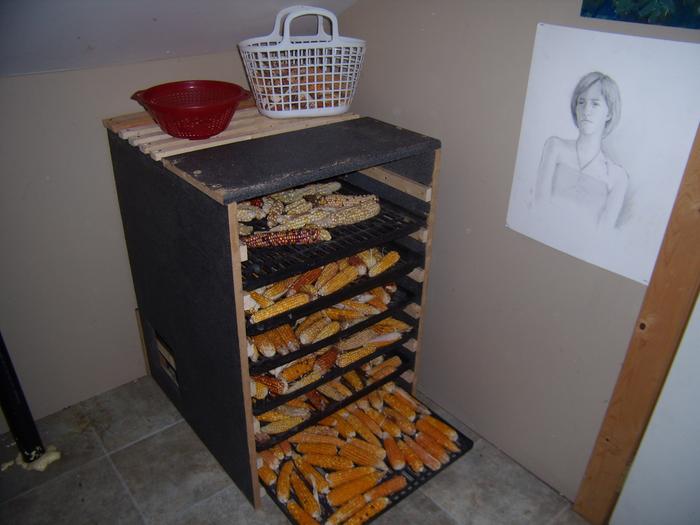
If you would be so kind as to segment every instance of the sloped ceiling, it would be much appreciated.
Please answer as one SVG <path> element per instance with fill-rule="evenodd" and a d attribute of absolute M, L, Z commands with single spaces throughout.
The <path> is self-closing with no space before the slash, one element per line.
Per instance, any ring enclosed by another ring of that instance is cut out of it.
<path fill-rule="evenodd" d="M 300 3 L 326 8 L 338 15 L 356 0 L 327 0 L 306 2 L 275 0 L 0 0 L 0 76 L 6 76 L 97 67 L 159 59 L 213 53 L 234 50 L 238 42 L 247 38 L 270 34 L 276 13 L 283 8 Z M 307 34 L 315 24 L 312 17 L 306 17 L 293 25 L 293 34 Z"/>

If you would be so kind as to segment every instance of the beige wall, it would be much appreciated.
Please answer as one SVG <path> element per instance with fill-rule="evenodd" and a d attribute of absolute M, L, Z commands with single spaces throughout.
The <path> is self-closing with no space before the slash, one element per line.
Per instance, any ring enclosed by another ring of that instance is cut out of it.
<path fill-rule="evenodd" d="M 418 1 L 360 0 L 340 17 L 340 33 L 368 40 L 368 55 L 353 110 L 440 138 L 443 142 L 443 162 L 437 201 L 438 209 L 419 388 L 557 490 L 574 499 L 620 366 L 645 287 L 580 261 L 504 228 L 536 25 L 542 22 L 645 36 L 700 42 L 700 32 L 579 18 L 580 0 Z"/>
<path fill-rule="evenodd" d="M 106 135 L 100 119 L 141 110 L 129 97 L 135 91 L 161 82 L 191 78 L 204 78 L 242 82 L 244 76 L 238 53 L 232 53 L 158 61 L 115 67 L 0 79 L 2 184 L 0 191 L 0 247 L 0 328 L 36 419 L 145 374 L 134 314 L 135 300 L 113 179 Z"/>

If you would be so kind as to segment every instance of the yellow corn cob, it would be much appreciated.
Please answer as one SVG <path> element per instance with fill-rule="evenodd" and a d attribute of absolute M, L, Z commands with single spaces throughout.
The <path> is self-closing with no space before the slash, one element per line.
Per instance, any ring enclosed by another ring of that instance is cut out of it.
<path fill-rule="evenodd" d="M 412 328 L 410 325 L 400 320 L 396 319 L 392 317 L 390 317 L 380 321 L 371 327 L 378 333 L 383 333 L 398 332 L 403 333 L 411 330 Z"/>
<path fill-rule="evenodd" d="M 325 373 L 331 369 L 334 365 L 337 357 L 338 352 L 336 348 L 331 347 L 331 348 L 320 355 L 316 360 L 314 365 L 314 369 L 320 371 L 321 373 Z"/>
<path fill-rule="evenodd" d="M 384 402 L 400 413 L 410 421 L 414 421 L 416 417 L 416 414 L 412 407 L 405 401 L 401 398 L 395 395 L 387 392 L 384 396 Z"/>
<path fill-rule="evenodd" d="M 367 274 L 367 268 L 364 263 L 356 254 L 352 256 L 348 257 L 348 263 L 351 265 L 356 267 L 360 276 L 363 276 Z"/>
<path fill-rule="evenodd" d="M 364 494 L 364 498 L 368 502 L 375 499 L 389 496 L 402 490 L 407 486 L 407 479 L 402 475 L 395 475 L 395 476 L 371 489 Z"/>
<path fill-rule="evenodd" d="M 372 377 L 370 382 L 375 382 L 380 380 L 390 375 L 396 371 L 398 369 L 394 366 L 388 366 L 390 367 L 385 367 L 380 370 L 373 376 Z"/>
<path fill-rule="evenodd" d="M 339 290 L 356 279 L 359 275 L 357 268 L 353 266 L 348 266 L 341 271 L 340 271 L 318 290 L 318 294 L 321 296 L 327 296 Z"/>
<path fill-rule="evenodd" d="M 298 277 L 298 275 L 296 275 L 277 282 L 273 284 L 265 290 L 263 294 L 265 298 L 275 301 L 285 293 L 292 284 Z"/>
<path fill-rule="evenodd" d="M 275 483 L 277 476 L 273 470 L 266 465 L 264 465 L 258 469 L 258 475 L 265 485 L 269 487 Z"/>
<path fill-rule="evenodd" d="M 352 391 L 349 389 L 343 384 L 338 380 L 334 380 L 331 384 L 344 398 L 348 397 L 352 395 Z"/>
<path fill-rule="evenodd" d="M 366 412 L 368 416 L 372 419 L 379 425 L 381 429 L 389 435 L 396 438 L 401 436 L 401 431 L 400 427 L 384 414 L 380 413 L 373 409 L 367 409 Z"/>
<path fill-rule="evenodd" d="M 278 443 L 277 445 L 274 445 L 270 450 L 269 448 L 270 451 L 273 455 L 279 461 L 283 460 L 285 457 L 285 455 Z"/>
<path fill-rule="evenodd" d="M 275 377 L 269 374 L 262 374 L 262 375 L 251 377 L 255 381 L 264 384 L 268 389 L 271 394 L 276 395 L 281 395 L 287 393 L 288 385 L 286 381 L 277 377 Z"/>
<path fill-rule="evenodd" d="M 334 488 L 328 493 L 327 498 L 328 503 L 334 506 L 339 506 L 356 496 L 361 494 L 373 487 L 380 481 L 382 474 L 376 471 L 346 483 L 336 488 Z"/>
<path fill-rule="evenodd" d="M 300 349 L 300 343 L 297 338 L 293 330 L 289 324 L 284 324 L 277 329 L 281 337 L 286 344 L 287 347 L 290 352 L 294 352 Z"/>
<path fill-rule="evenodd" d="M 354 514 L 360 510 L 365 506 L 366 502 L 363 496 L 359 495 L 354 497 L 347 502 L 338 510 L 328 518 L 325 525 L 338 525 L 344 522 Z"/>
<path fill-rule="evenodd" d="M 309 464 L 323 468 L 327 470 L 346 470 L 352 468 L 354 465 L 351 459 L 336 455 L 304 454 L 303 459 Z"/>
<path fill-rule="evenodd" d="M 382 363 L 378 365 L 373 367 L 366 373 L 371 376 L 375 376 L 378 372 L 387 367 L 392 368 L 396 368 L 402 364 L 400 357 L 394 356 L 386 360 Z"/>
<path fill-rule="evenodd" d="M 304 400 L 304 396 L 292 399 L 285 403 L 285 406 L 290 407 L 302 409 L 309 412 L 313 411 L 314 409 L 309 403 Z"/>
<path fill-rule="evenodd" d="M 289 297 L 287 297 L 276 302 L 273 306 L 259 310 L 253 314 L 252 314 L 250 319 L 251 323 L 257 323 L 270 318 L 308 303 L 310 300 L 309 294 L 299 293 Z"/>
<path fill-rule="evenodd" d="M 440 470 L 441 466 L 441 462 L 417 443 L 411 438 L 407 436 L 404 436 L 404 441 L 409 448 L 414 452 L 427 467 L 434 471 Z"/>
<path fill-rule="evenodd" d="M 288 441 L 292 443 L 321 443 L 332 444 L 339 447 L 346 443 L 341 439 L 336 437 L 319 434 L 301 432 L 290 437 Z"/>
<path fill-rule="evenodd" d="M 328 482 L 319 471 L 305 461 L 301 456 L 295 455 L 293 460 L 295 465 L 307 481 L 313 487 L 319 492 L 325 494 L 329 492 L 330 486 Z"/>
<path fill-rule="evenodd" d="M 282 331 L 280 326 L 276 328 L 268 331 L 268 339 L 274 344 L 276 352 L 281 355 L 286 355 L 290 352 L 286 341 L 283 335 L 283 331 Z"/>
<path fill-rule="evenodd" d="M 382 445 L 379 441 L 371 443 L 358 438 L 350 439 L 345 443 L 354 447 L 361 449 L 374 456 L 379 460 L 383 461 L 386 457 L 386 452 Z"/>
<path fill-rule="evenodd" d="M 333 321 L 325 325 L 321 330 L 315 337 L 312 341 L 315 343 L 322 340 L 332 336 L 339 332 L 341 327 L 339 322 Z"/>
<path fill-rule="evenodd" d="M 348 443 L 339 448 L 339 455 L 351 461 L 359 466 L 368 466 L 380 469 L 381 470 L 386 470 L 386 467 L 383 463 L 383 461 L 378 459 L 375 455 L 361 448 L 352 445 Z"/>
<path fill-rule="evenodd" d="M 355 467 L 351 469 L 327 473 L 325 477 L 331 488 L 335 488 L 370 474 L 377 472 L 376 469 L 370 466 L 363 466 L 361 467 Z"/>
<path fill-rule="evenodd" d="M 355 417 L 368 429 L 377 437 L 381 439 L 383 432 L 379 425 L 363 411 L 358 409 L 352 412 Z"/>
<path fill-rule="evenodd" d="M 273 422 L 283 420 L 290 416 L 284 413 L 277 409 L 273 409 L 257 416 L 258 420 L 262 422 Z"/>
<path fill-rule="evenodd" d="M 424 465 L 422 461 L 410 447 L 402 440 L 398 440 L 397 444 L 404 457 L 406 463 L 414 473 L 418 474 L 424 471 Z"/>
<path fill-rule="evenodd" d="M 302 507 L 308 514 L 314 518 L 320 518 L 321 512 L 321 508 L 317 496 L 312 493 L 304 482 L 294 470 L 291 475 L 291 484 L 295 494 Z"/>
<path fill-rule="evenodd" d="M 386 305 L 391 302 L 391 296 L 383 287 L 379 286 L 370 290 L 370 293 L 384 304 Z"/>
<path fill-rule="evenodd" d="M 390 251 L 376 264 L 370 268 L 368 273 L 369 277 L 374 277 L 382 273 L 394 265 L 400 260 L 400 254 L 396 251 Z"/>
<path fill-rule="evenodd" d="M 313 343 L 317 336 L 325 327 L 331 323 L 331 321 L 324 317 L 322 317 L 314 323 L 298 334 L 301 344 L 306 345 Z"/>
<path fill-rule="evenodd" d="M 383 412 L 393 420 L 400 428 L 402 433 L 407 435 L 412 436 L 416 433 L 415 427 L 411 421 L 407 419 L 404 415 L 397 411 L 385 405 Z"/>
<path fill-rule="evenodd" d="M 268 387 L 262 383 L 252 380 L 251 381 L 251 396 L 256 399 L 264 399 L 268 394 Z"/>
<path fill-rule="evenodd" d="M 425 415 L 429 415 L 431 414 L 430 410 L 421 403 L 414 398 L 401 387 L 395 386 L 395 387 L 392 393 L 396 394 L 409 404 L 416 412 Z M 456 431 L 455 434 L 456 437 Z"/>
<path fill-rule="evenodd" d="M 366 304 L 371 306 L 375 308 L 380 312 L 384 312 L 388 309 L 387 305 L 381 301 L 382 300 L 376 297 L 371 298 Z"/>
<path fill-rule="evenodd" d="M 339 270 L 337 262 L 332 262 L 322 267 L 322 270 L 314 284 L 315 289 L 318 290 L 323 286 L 332 278 L 337 274 Z"/>
<path fill-rule="evenodd" d="M 305 428 L 304 432 L 324 435 L 336 437 L 338 436 L 338 431 L 334 428 L 326 424 L 320 424 Z"/>
<path fill-rule="evenodd" d="M 304 418 L 299 416 L 291 416 L 284 419 L 270 423 L 261 428 L 261 431 L 268 434 L 277 434 L 285 432 L 298 425 L 304 421 Z"/>
<path fill-rule="evenodd" d="M 380 497 L 369 502 L 346 522 L 347 525 L 360 525 L 365 523 L 388 507 L 389 503 L 389 499 L 386 497 Z"/>
<path fill-rule="evenodd" d="M 338 209 L 313 223 L 322 228 L 332 228 L 338 226 L 352 224 L 366 220 L 379 214 L 380 210 L 380 206 L 378 202 L 370 201 L 366 201 L 359 204 Z"/>
<path fill-rule="evenodd" d="M 318 386 L 317 389 L 320 393 L 329 398 L 335 401 L 342 401 L 346 397 L 342 394 L 331 384 L 326 383 Z"/>
<path fill-rule="evenodd" d="M 458 435 L 456 431 L 448 425 L 444 423 L 436 418 L 432 416 L 426 415 L 423 419 L 428 423 L 435 427 L 441 432 L 447 436 L 450 440 L 454 441 L 458 441 Z"/>
<path fill-rule="evenodd" d="M 290 477 L 293 470 L 293 462 L 289 459 L 281 466 L 279 476 L 277 482 L 277 497 L 280 502 L 285 503 L 289 500 L 290 492 Z"/>
<path fill-rule="evenodd" d="M 316 359 L 314 356 L 308 356 L 294 362 L 289 366 L 280 372 L 279 377 L 280 378 L 288 383 L 297 379 L 312 370 Z"/>
<path fill-rule="evenodd" d="M 369 394 L 368 398 L 370 403 L 375 410 L 381 411 L 383 407 L 383 400 L 380 392 L 375 390 Z"/>
<path fill-rule="evenodd" d="M 384 447 L 387 453 L 387 458 L 390 465 L 394 470 L 402 470 L 405 466 L 405 460 L 404 456 L 393 437 L 392 437 L 387 434 L 386 433 L 383 442 Z"/>
<path fill-rule="evenodd" d="M 323 311 L 319 311 L 311 314 L 299 321 L 297 325 L 294 329 L 295 334 L 298 338 L 303 331 L 307 329 L 311 326 L 316 322 L 324 317 Z"/>
<path fill-rule="evenodd" d="M 347 351 L 339 354 L 336 360 L 336 365 L 340 368 L 346 367 L 355 362 L 371 354 L 376 351 L 377 347 L 371 344 L 368 344 L 363 347 L 356 350 Z"/>
<path fill-rule="evenodd" d="M 368 269 L 372 267 L 377 264 L 378 260 L 377 259 L 377 253 L 378 253 L 376 249 L 371 249 L 363 251 L 357 254 L 359 258 L 363 261 Z"/>
<path fill-rule="evenodd" d="M 287 457 L 291 456 L 292 452 L 291 443 L 290 445 L 289 441 L 285 440 L 280 443 L 279 446 L 282 450 L 285 456 L 286 457 Z"/>
<path fill-rule="evenodd" d="M 304 454 L 318 454 L 330 456 L 335 456 L 337 453 L 337 447 L 331 444 L 311 443 L 299 443 L 296 448 L 299 453 Z"/>
<path fill-rule="evenodd" d="M 368 328 L 354 334 L 350 337 L 342 340 L 338 342 L 336 346 L 340 351 L 351 350 L 355 348 L 358 348 L 369 342 L 372 338 L 376 337 L 376 333 L 372 329 Z"/>
<path fill-rule="evenodd" d="M 442 464 L 447 464 L 449 461 L 449 455 L 445 449 L 439 443 L 434 440 L 426 433 L 422 432 L 418 432 L 415 437 L 415 442 L 420 446 L 428 453 L 435 458 Z"/>
<path fill-rule="evenodd" d="M 250 293 L 251 298 L 258 304 L 260 308 L 266 308 L 273 305 L 275 302 L 254 291 Z"/>
<path fill-rule="evenodd" d="M 364 319 L 366 316 L 360 312 L 355 310 L 335 308 L 328 308 L 323 311 L 326 316 L 330 319 L 334 321 L 353 321 L 359 319 Z"/>
<path fill-rule="evenodd" d="M 285 221 L 268 230 L 271 232 L 276 232 L 299 229 L 309 225 L 319 226 L 326 223 L 325 219 L 326 219 L 332 214 L 328 210 L 318 209 L 314 209 L 306 213 L 298 215 L 285 217 L 286 216 L 280 216 L 277 221 Z M 325 225 L 321 228 L 327 228 Z"/>
<path fill-rule="evenodd" d="M 290 215 L 297 215 L 309 212 L 313 207 L 312 203 L 302 198 L 301 199 L 286 205 L 284 210 L 285 214 Z"/>
<path fill-rule="evenodd" d="M 319 525 L 319 522 L 311 516 L 301 507 L 294 500 L 287 502 L 287 510 L 294 520 L 298 525 Z"/>
<path fill-rule="evenodd" d="M 260 353 L 267 357 L 272 357 L 276 354 L 276 350 L 273 342 L 270 341 L 266 333 L 252 336 L 253 343 Z"/>
<path fill-rule="evenodd" d="M 417 430 L 429 436 L 442 447 L 452 452 L 459 452 L 460 448 L 444 434 L 435 427 L 429 423 L 422 417 L 415 425 Z"/>
<path fill-rule="evenodd" d="M 356 392 L 364 388 L 364 384 L 362 380 L 355 370 L 353 370 L 343 375 L 343 377 L 352 387 Z"/>
<path fill-rule="evenodd" d="M 318 278 L 322 272 L 322 268 L 318 267 L 308 271 L 299 276 L 292 284 L 287 292 L 288 295 L 291 295 L 300 291 L 303 286 L 311 284 L 315 282 Z"/>
<path fill-rule="evenodd" d="M 289 392 L 293 392 L 305 387 L 319 380 L 323 377 L 322 373 L 318 371 L 312 371 L 300 379 L 291 384 L 289 388 Z"/>
<path fill-rule="evenodd" d="M 379 313 L 379 310 L 373 306 L 357 301 L 351 299 L 340 302 L 347 309 L 356 311 L 361 313 L 366 316 L 375 315 Z"/>
<path fill-rule="evenodd" d="M 277 470 L 280 464 L 280 460 L 273 454 L 271 450 L 267 449 L 258 453 L 258 457 L 262 460 L 263 464 L 273 470 Z"/>
<path fill-rule="evenodd" d="M 346 257 L 337 261 L 339 271 L 341 271 L 349 266 L 348 258 Z"/>

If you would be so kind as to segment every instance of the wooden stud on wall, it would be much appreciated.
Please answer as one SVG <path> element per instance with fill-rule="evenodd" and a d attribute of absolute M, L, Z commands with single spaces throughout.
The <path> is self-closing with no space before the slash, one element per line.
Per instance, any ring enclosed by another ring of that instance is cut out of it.
<path fill-rule="evenodd" d="M 699 128 L 656 263 L 618 379 L 574 505 L 574 510 L 594 525 L 604 524 L 609 520 L 662 388 L 700 290 L 700 132 Z"/>

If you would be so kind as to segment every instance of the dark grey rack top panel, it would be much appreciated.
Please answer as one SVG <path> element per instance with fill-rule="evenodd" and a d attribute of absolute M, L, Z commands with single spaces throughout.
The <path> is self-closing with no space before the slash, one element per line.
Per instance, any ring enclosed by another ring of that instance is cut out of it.
<path fill-rule="evenodd" d="M 360 118 L 352 120 L 220 146 L 171 157 L 170 162 L 206 186 L 222 195 L 224 204 L 241 201 L 359 170 L 388 163 L 440 149 L 439 140 L 394 126 L 371 118 Z"/>

